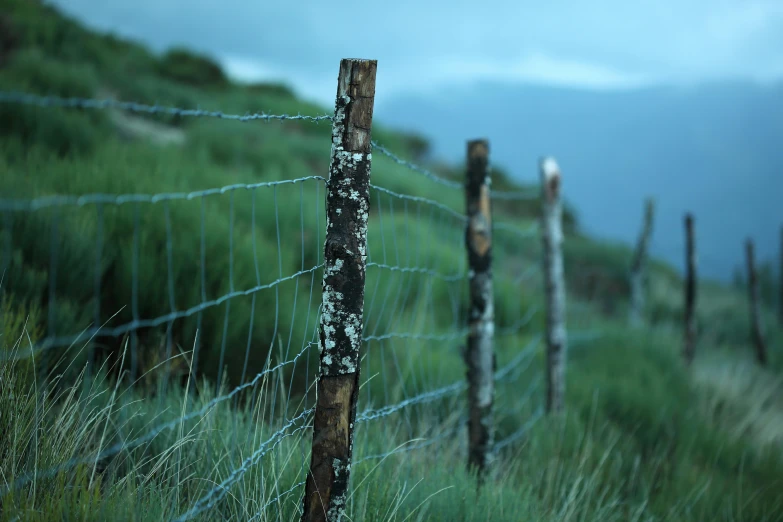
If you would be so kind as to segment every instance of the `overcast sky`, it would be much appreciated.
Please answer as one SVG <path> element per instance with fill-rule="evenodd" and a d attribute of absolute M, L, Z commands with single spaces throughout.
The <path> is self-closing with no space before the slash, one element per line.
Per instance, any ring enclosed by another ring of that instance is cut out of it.
<path fill-rule="evenodd" d="M 332 104 L 339 59 L 347 57 L 379 60 L 377 102 L 399 92 L 428 90 L 480 80 L 506 80 L 607 89 L 661 83 L 689 83 L 720 79 L 749 79 L 766 82 L 783 79 L 783 0 L 554 0 L 547 2 L 524 0 L 489 0 L 468 2 L 461 0 L 298 0 L 287 2 L 274 0 L 58 0 L 54 3 L 95 27 L 143 40 L 156 50 L 180 44 L 207 52 L 221 60 L 231 75 L 244 79 L 282 79 L 291 83 L 303 96 Z"/>

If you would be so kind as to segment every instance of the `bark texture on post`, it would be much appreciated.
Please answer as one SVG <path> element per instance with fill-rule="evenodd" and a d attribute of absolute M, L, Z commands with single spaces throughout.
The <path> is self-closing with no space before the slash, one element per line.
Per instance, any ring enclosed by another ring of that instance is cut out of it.
<path fill-rule="evenodd" d="M 759 296 L 758 280 L 755 262 L 754 244 L 751 239 L 746 239 L 746 254 L 748 278 L 748 285 L 750 313 L 751 338 L 755 348 L 757 359 L 760 365 L 765 366 L 767 363 L 767 355 L 766 346 L 762 329 Z"/>
<path fill-rule="evenodd" d="M 491 267 L 492 253 L 489 148 L 487 140 L 474 140 L 467 143 L 466 202 L 468 220 L 465 235 L 468 258 L 470 299 L 469 312 L 469 331 L 465 356 L 467 368 L 469 412 L 468 432 L 469 438 L 469 468 L 475 469 L 481 477 L 490 463 L 493 441 L 492 407 L 494 400 L 494 298 Z"/>
<path fill-rule="evenodd" d="M 697 282 L 696 265 L 696 256 L 694 226 L 694 218 L 689 212 L 685 217 L 686 247 L 685 301 L 685 322 L 684 326 L 685 332 L 684 355 L 686 363 L 690 365 L 693 360 L 695 354 L 696 332 L 696 317 L 695 315 Z"/>
<path fill-rule="evenodd" d="M 638 239 L 631 266 L 630 285 L 631 292 L 630 307 L 630 323 L 634 326 L 641 326 L 644 321 L 644 314 L 646 298 L 645 295 L 645 288 L 647 273 L 647 261 L 650 237 L 652 233 L 654 213 L 654 203 L 652 199 L 647 199 L 645 207 L 644 220 L 642 230 Z"/>
<path fill-rule="evenodd" d="M 377 61 L 345 59 L 341 61 L 332 134 L 331 162 L 327 186 L 325 260 L 323 279 L 322 312 L 319 336 L 320 364 L 314 420 L 311 465 L 305 487 L 302 522 L 333 522 L 341 519 L 344 513 L 349 488 L 354 426 L 359 385 L 359 358 L 363 320 L 368 216 L 370 202 L 371 134 Z"/>
<path fill-rule="evenodd" d="M 548 413 L 559 412 L 564 408 L 565 378 L 567 351 L 567 339 L 565 317 L 566 298 L 562 249 L 563 238 L 562 223 L 561 181 L 560 169 L 554 158 L 543 158 L 540 164 L 540 169 L 542 192 L 542 227 L 544 275 L 546 296 L 546 340 L 547 344 L 546 371 L 547 388 L 546 409 Z"/>

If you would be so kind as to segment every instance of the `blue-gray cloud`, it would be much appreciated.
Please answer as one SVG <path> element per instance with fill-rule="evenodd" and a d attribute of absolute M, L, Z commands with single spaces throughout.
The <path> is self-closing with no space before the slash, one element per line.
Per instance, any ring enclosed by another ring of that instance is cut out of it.
<path fill-rule="evenodd" d="M 600 88 L 621 88 L 640 84 L 695 82 L 720 79 L 778 80 L 783 77 L 783 3 L 779 0 L 686 0 L 654 1 L 594 0 L 590 2 L 557 0 L 548 3 L 513 0 L 487 0 L 481 3 L 458 0 L 399 0 L 391 2 L 300 0 L 295 2 L 232 0 L 58 0 L 60 6 L 94 26 L 140 39 L 159 50 L 178 43 L 205 51 L 223 60 L 230 72 L 243 77 L 278 77 L 290 80 L 302 93 L 321 100 L 331 99 L 338 60 L 346 56 L 379 59 L 379 96 L 487 79 L 545 83 Z"/>

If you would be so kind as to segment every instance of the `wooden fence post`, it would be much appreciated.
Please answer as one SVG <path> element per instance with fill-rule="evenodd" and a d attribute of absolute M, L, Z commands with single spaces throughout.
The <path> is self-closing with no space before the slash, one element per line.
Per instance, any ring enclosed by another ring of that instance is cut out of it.
<path fill-rule="evenodd" d="M 750 311 L 751 338 L 755 348 L 758 362 L 762 366 L 767 365 L 767 354 L 765 342 L 762 330 L 759 297 L 758 279 L 755 262 L 754 243 L 749 237 L 746 241 L 746 252 L 748 279 L 748 291 Z"/>
<path fill-rule="evenodd" d="M 319 337 L 320 362 L 313 430 L 311 465 L 304 492 L 302 522 L 336 521 L 341 519 L 345 510 L 349 488 L 354 426 L 359 385 L 359 355 L 362 337 L 368 219 L 370 200 L 371 134 L 376 78 L 377 60 L 343 59 L 340 64 L 336 102 L 332 131 L 332 144 L 326 207 L 327 218 L 324 257 L 322 308 Z"/>
<path fill-rule="evenodd" d="M 546 409 L 548 413 L 559 412 L 564 408 L 565 376 L 567 352 L 567 339 L 565 319 L 566 294 L 565 289 L 562 250 L 563 236 L 562 225 L 561 178 L 560 169 L 554 158 L 548 157 L 541 160 L 540 169 L 542 192 L 542 233 L 544 256 L 544 274 L 546 294 L 547 390 Z"/>
<path fill-rule="evenodd" d="M 465 356 L 467 368 L 469 415 L 468 427 L 469 443 L 468 467 L 476 470 L 480 478 L 490 463 L 493 440 L 492 408 L 494 400 L 494 373 L 495 359 L 493 347 L 494 329 L 494 298 L 491 267 L 492 257 L 491 209 L 490 188 L 489 145 L 486 140 L 472 140 L 467 143 L 467 166 L 465 192 L 466 196 L 467 222 L 465 237 L 469 268 L 470 307 L 469 312 L 469 331 Z"/>
<path fill-rule="evenodd" d="M 630 308 L 630 315 L 629 319 L 632 326 L 641 326 L 644 321 L 645 303 L 646 299 L 645 294 L 645 286 L 647 274 L 647 261 L 649 242 L 652 232 L 654 213 L 654 201 L 650 198 L 646 200 L 644 218 L 642 230 L 638 239 L 631 266 L 630 287 L 631 291 Z"/>
<path fill-rule="evenodd" d="M 696 256 L 694 226 L 694 219 L 692 214 L 688 213 L 685 216 L 686 250 L 685 298 L 685 321 L 684 328 L 685 332 L 684 355 L 685 361 L 689 366 L 692 362 L 695 354 L 696 332 L 696 317 L 695 312 L 697 292 Z"/>
<path fill-rule="evenodd" d="M 779 291 L 778 306 L 778 317 L 780 325 L 783 326 L 783 226 L 781 226 L 780 233 L 780 264 L 778 278 Z"/>

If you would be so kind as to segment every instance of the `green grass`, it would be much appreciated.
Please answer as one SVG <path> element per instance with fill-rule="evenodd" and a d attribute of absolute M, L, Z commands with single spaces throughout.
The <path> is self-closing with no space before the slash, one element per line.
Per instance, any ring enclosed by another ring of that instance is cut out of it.
<path fill-rule="evenodd" d="M 75 335 L 99 321 L 113 327 L 133 321 L 134 298 L 142 320 L 167 314 L 199 305 L 204 291 L 208 300 L 306 271 L 303 275 L 250 295 L 236 297 L 170 324 L 139 331 L 137 337 L 82 341 L 0 366 L 0 488 L 26 477 L 34 479 L 0 499 L 0 520 L 168 520 L 184 512 L 226 478 L 288 419 L 313 406 L 317 351 L 312 349 L 321 287 L 321 263 L 324 235 L 324 182 L 310 178 L 303 182 L 166 202 L 69 206 L 3 214 L 0 244 L 4 246 L 0 341 L 4 350 L 22 354 L 48 333 Z M 572 343 L 568 365 L 567 415 L 541 419 L 516 442 L 500 450 L 489 486 L 480 490 L 465 469 L 464 395 L 444 397 L 356 426 L 356 459 L 414 446 L 412 450 L 360 462 L 352 473 L 351 520 L 757 520 L 782 520 L 783 403 L 779 400 L 783 334 L 770 309 L 763 310 L 772 363 L 764 370 L 753 363 L 744 290 L 703 284 L 699 300 L 700 342 L 696 364 L 687 371 L 680 362 L 682 283 L 673 267 L 653 262 L 647 314 L 654 328 L 633 331 L 625 326 L 630 248 L 602 243 L 581 234 L 571 208 L 567 207 L 565 253 L 570 331 L 599 329 L 600 339 Z M 299 122 L 245 123 L 0 104 L 0 197 L 23 199 L 51 195 L 174 193 L 328 175 L 330 126 Z M 285 85 L 233 85 L 211 60 L 179 49 L 158 57 L 137 44 L 89 31 L 37 2 L 10 0 L 3 22 L 13 28 L 16 42 L 3 63 L 0 89 L 65 96 L 104 97 L 241 114 L 259 112 L 321 115 L 330 110 L 301 102 Z M 372 191 L 369 260 L 380 265 L 427 268 L 447 277 L 465 269 L 463 224 L 431 206 Z M 367 272 L 365 317 L 369 334 L 449 334 L 466 325 L 466 283 L 372 265 Z M 460 337 L 438 342 L 393 338 L 365 345 L 359 409 L 378 408 L 465 379 Z M 498 366 L 511 362 L 543 327 L 539 240 L 498 229 L 495 234 L 494 265 Z M 295 520 L 309 448 L 308 432 L 297 432 L 270 448 L 200 520 Z M 536 411 L 542 393 L 526 394 L 543 376 L 540 343 L 531 359 L 498 384 L 495 408 L 498 440 L 515 433 Z M 304 349 L 306 355 L 266 376 L 255 386 L 136 447 L 47 476 L 43 470 L 129 442 L 162 424 L 203 407 L 220 394 L 275 362 L 287 361 Z M 463 213 L 464 196 L 374 154 L 372 182 L 398 193 L 428 198 Z M 426 162 L 426 139 L 395 133 L 376 121 L 373 138 L 407 158 Z M 538 201 L 495 203 L 494 220 L 525 230 L 536 223 Z M 524 190 L 507 174 L 499 168 L 492 180 L 496 190 Z M 461 166 L 431 165 L 439 175 L 461 182 Z M 138 360 L 138 382 L 127 376 L 132 360 Z M 508 333 L 533 308 L 529 322 Z"/>
<path fill-rule="evenodd" d="M 464 433 L 457 424 L 464 398 L 448 398 L 357 427 L 356 459 L 412 445 L 457 427 L 456 434 L 440 439 L 436 452 L 422 448 L 362 462 L 354 470 L 350 513 L 353 520 L 500 520 L 538 519 L 543 520 L 780 520 L 780 481 L 781 403 L 772 401 L 761 408 L 746 408 L 755 403 L 743 392 L 774 393 L 780 381 L 751 364 L 716 372 L 714 358 L 699 359 L 691 380 L 679 362 L 675 339 L 665 335 L 650 337 L 615 329 L 599 342 L 573 348 L 569 373 L 568 412 L 564 418 L 541 419 L 520 442 L 501 450 L 491 486 L 476 493 L 474 481 L 464 470 Z M 277 428 L 269 410 L 274 389 L 286 380 L 277 374 L 263 381 L 254 408 L 221 403 L 207 415 L 164 433 L 147 444 L 96 465 L 89 463 L 55 476 L 38 478 L 36 483 L 4 498 L 4 519 L 43 520 L 103 520 L 109 513 L 118 520 L 161 520 L 177 516 L 225 478 Z M 20 366 L 3 366 L 4 451 L 1 470 L 8 481 L 32 469 L 47 469 L 74 457 L 93 454 L 121 440 L 145 433 L 150 426 L 182 415 L 187 393 L 177 387 L 155 400 L 139 400 L 146 395 L 144 387 L 114 382 L 102 372 L 85 391 L 79 382 L 62 389 L 52 382 L 42 391 Z M 196 520 L 248 520 L 265 505 L 266 520 L 294 520 L 301 493 L 301 486 L 271 505 L 265 504 L 304 479 L 302 468 L 309 440 L 297 434 L 281 442 L 233 486 L 223 502 Z M 516 404 L 521 385 L 531 382 L 541 370 L 539 356 L 532 366 L 498 387 L 499 438 L 509 434 L 532 413 L 533 404 Z M 212 398 L 208 386 L 189 407 L 195 410 Z M 302 411 L 294 400 L 277 408 Z M 36 430 L 36 408 L 44 412 Z"/>

